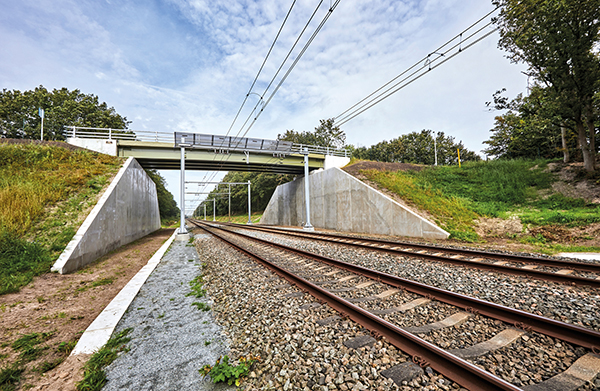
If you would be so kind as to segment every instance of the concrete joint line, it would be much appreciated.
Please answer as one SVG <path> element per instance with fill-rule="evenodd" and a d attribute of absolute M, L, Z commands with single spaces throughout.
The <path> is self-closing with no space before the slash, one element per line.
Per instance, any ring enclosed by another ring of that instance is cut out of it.
<path fill-rule="evenodd" d="M 137 273 L 117 295 L 98 316 L 86 330 L 81 337 L 70 355 L 87 354 L 91 354 L 95 352 L 105 345 L 110 338 L 116 326 L 148 277 L 159 263 L 163 256 L 174 240 L 177 234 L 173 234 L 150 259 L 146 265 Z"/>

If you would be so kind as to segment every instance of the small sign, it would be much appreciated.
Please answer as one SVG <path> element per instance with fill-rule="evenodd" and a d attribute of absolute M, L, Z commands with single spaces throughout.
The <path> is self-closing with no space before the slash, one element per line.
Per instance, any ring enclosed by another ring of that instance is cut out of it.
<path fill-rule="evenodd" d="M 43 108 L 39 108 L 38 112 L 41 119 L 42 118 L 43 120 L 44 116 L 44 110 Z"/>

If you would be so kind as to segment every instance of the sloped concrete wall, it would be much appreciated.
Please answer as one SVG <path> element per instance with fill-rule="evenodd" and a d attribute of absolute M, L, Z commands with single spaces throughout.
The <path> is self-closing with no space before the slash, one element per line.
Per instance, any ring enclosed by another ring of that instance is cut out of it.
<path fill-rule="evenodd" d="M 119 172 L 81 226 L 74 237 L 52 267 L 52 270 L 63 274 L 75 271 L 113 250 L 157 230 L 161 226 L 156 186 L 137 161 L 133 158 L 129 158 Z"/>
<path fill-rule="evenodd" d="M 378 191 L 338 168 L 332 168 L 327 170 L 315 172 L 309 175 L 311 203 L 311 224 L 318 228 L 332 229 L 343 232 L 350 232 L 406 236 L 433 239 L 446 239 L 450 234 Z M 304 191 L 304 177 L 298 177 L 294 181 L 277 187 L 261 219 L 261 224 L 300 226 L 304 224 L 305 218 Z"/>

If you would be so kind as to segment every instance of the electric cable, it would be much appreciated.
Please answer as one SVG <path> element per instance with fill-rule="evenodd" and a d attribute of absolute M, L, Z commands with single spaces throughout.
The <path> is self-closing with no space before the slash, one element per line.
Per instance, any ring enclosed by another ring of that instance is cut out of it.
<path fill-rule="evenodd" d="M 434 63 L 454 49 L 459 48 L 457 55 L 473 45 L 468 45 L 463 48 L 462 45 L 486 28 L 490 26 L 493 22 L 488 23 L 471 34 L 467 37 L 463 39 L 464 34 L 482 22 L 501 7 L 497 7 L 485 15 L 458 34 L 446 42 L 401 73 L 358 102 L 335 117 L 338 126 L 343 124 L 366 110 L 362 110 L 367 106 L 372 107 L 371 103 L 425 68 L 428 68 L 427 72 L 432 69 L 438 67 L 430 65 Z M 379 92 L 415 68 L 421 64 L 421 67 L 383 92 Z M 461 39 L 458 43 L 441 53 L 439 52 L 457 39 Z M 438 57 L 431 59 L 432 54 L 438 54 Z M 484 36 L 486 37 L 492 33 L 489 33 Z M 454 53 L 450 58 L 455 57 Z M 379 94 L 371 99 L 375 94 Z"/>

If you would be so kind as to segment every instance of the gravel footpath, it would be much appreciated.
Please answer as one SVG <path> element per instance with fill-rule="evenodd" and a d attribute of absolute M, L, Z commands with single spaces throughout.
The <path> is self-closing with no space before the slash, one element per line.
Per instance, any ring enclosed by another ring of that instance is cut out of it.
<path fill-rule="evenodd" d="M 115 333 L 131 327 L 131 341 L 127 344 L 131 351 L 121 354 L 106 370 L 108 383 L 102 390 L 179 390 L 232 390 L 236 388 L 221 384 L 215 386 L 209 377 L 203 378 L 198 370 L 206 364 L 214 364 L 218 357 L 228 352 L 227 344 L 219 326 L 215 323 L 212 311 L 204 312 L 192 305 L 193 301 L 213 305 L 208 298 L 185 297 L 190 291 L 189 282 L 201 273 L 201 268 L 195 247 L 186 241 L 175 240 L 160 263 L 144 285 L 117 326 Z"/>

